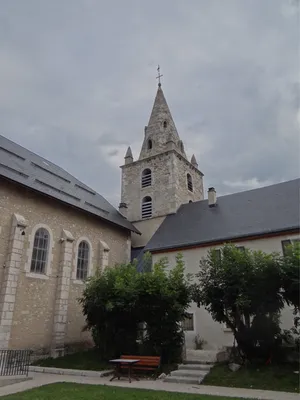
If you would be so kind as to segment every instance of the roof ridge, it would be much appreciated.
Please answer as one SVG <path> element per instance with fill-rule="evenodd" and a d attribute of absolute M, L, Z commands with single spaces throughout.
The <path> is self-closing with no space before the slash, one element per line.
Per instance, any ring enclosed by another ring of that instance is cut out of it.
<path fill-rule="evenodd" d="M 255 191 L 261 190 L 275 186 L 289 183 L 295 181 L 299 180 L 300 182 L 300 177 L 285 181 L 283 181 L 275 183 L 270 184 L 265 186 L 261 186 L 259 187 L 241 191 L 221 195 L 217 197 L 218 199 L 235 195 L 252 192 Z M 206 198 L 201 200 L 200 200 L 190 203 L 182 204 L 182 206 L 186 206 L 190 204 L 200 203 L 202 202 L 206 202 L 209 200 Z"/>

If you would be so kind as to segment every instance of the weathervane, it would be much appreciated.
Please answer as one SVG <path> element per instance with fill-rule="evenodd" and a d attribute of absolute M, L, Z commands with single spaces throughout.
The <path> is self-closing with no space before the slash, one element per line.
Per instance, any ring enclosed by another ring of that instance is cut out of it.
<path fill-rule="evenodd" d="M 160 74 L 160 67 L 158 64 L 157 73 L 158 71 L 158 76 L 155 78 L 158 79 L 158 86 L 161 87 L 161 82 L 160 78 L 164 75 Z"/>

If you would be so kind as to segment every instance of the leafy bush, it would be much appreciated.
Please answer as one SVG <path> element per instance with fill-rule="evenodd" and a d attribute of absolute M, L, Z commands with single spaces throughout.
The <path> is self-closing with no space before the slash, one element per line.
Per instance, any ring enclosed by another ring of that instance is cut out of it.
<path fill-rule="evenodd" d="M 95 343 L 103 359 L 120 356 L 120 354 L 137 354 L 160 355 L 164 363 L 169 363 L 179 360 L 183 338 L 183 334 L 180 323 L 190 303 L 190 296 L 189 283 L 184 274 L 184 265 L 181 255 L 178 254 L 176 266 L 170 272 L 166 272 L 167 264 L 165 259 L 154 265 L 153 269 L 143 273 L 137 272 L 135 264 L 120 265 L 113 268 L 107 268 L 102 275 L 91 278 L 86 287 L 80 300 L 87 322 L 87 326 L 92 332 Z M 147 325 L 143 335 L 139 335 L 141 322 Z"/>
<path fill-rule="evenodd" d="M 300 242 L 295 242 L 289 246 L 286 250 L 286 254 L 284 258 L 282 274 L 282 280 L 283 294 L 286 301 L 290 305 L 294 307 L 293 313 L 294 315 L 294 325 L 289 332 L 291 340 L 290 341 L 295 343 L 299 351 L 300 343 L 300 280 L 299 276 L 300 272 Z"/>

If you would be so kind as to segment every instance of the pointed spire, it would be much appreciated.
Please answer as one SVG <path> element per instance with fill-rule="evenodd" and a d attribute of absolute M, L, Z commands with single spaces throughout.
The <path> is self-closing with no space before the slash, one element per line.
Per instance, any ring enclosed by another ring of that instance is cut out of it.
<path fill-rule="evenodd" d="M 124 158 L 125 158 L 125 164 L 128 164 L 133 162 L 133 157 L 131 147 L 129 146 L 127 150 L 126 154 Z"/>
<path fill-rule="evenodd" d="M 186 158 L 185 152 L 180 149 L 180 140 L 173 118 L 161 87 L 160 85 L 157 90 L 157 91 L 152 110 L 147 128 L 145 132 L 145 136 L 139 159 L 147 158 L 151 155 L 158 154 L 167 150 L 167 143 L 171 138 L 175 145 L 177 151 L 178 151 Z M 151 146 L 149 146 L 149 142 L 151 142 Z M 151 154 L 150 154 L 149 150 L 151 150 Z"/>
<path fill-rule="evenodd" d="M 198 168 L 198 164 L 196 160 L 194 153 L 191 158 L 191 164 L 196 168 Z"/>

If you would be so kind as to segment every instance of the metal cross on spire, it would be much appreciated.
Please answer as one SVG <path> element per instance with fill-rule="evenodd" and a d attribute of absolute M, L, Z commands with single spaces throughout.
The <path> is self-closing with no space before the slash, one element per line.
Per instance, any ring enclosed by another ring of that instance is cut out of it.
<path fill-rule="evenodd" d="M 158 71 L 158 76 L 155 78 L 158 79 L 158 86 L 161 87 L 161 82 L 160 78 L 164 75 L 160 74 L 160 67 L 158 64 L 157 73 Z"/>

